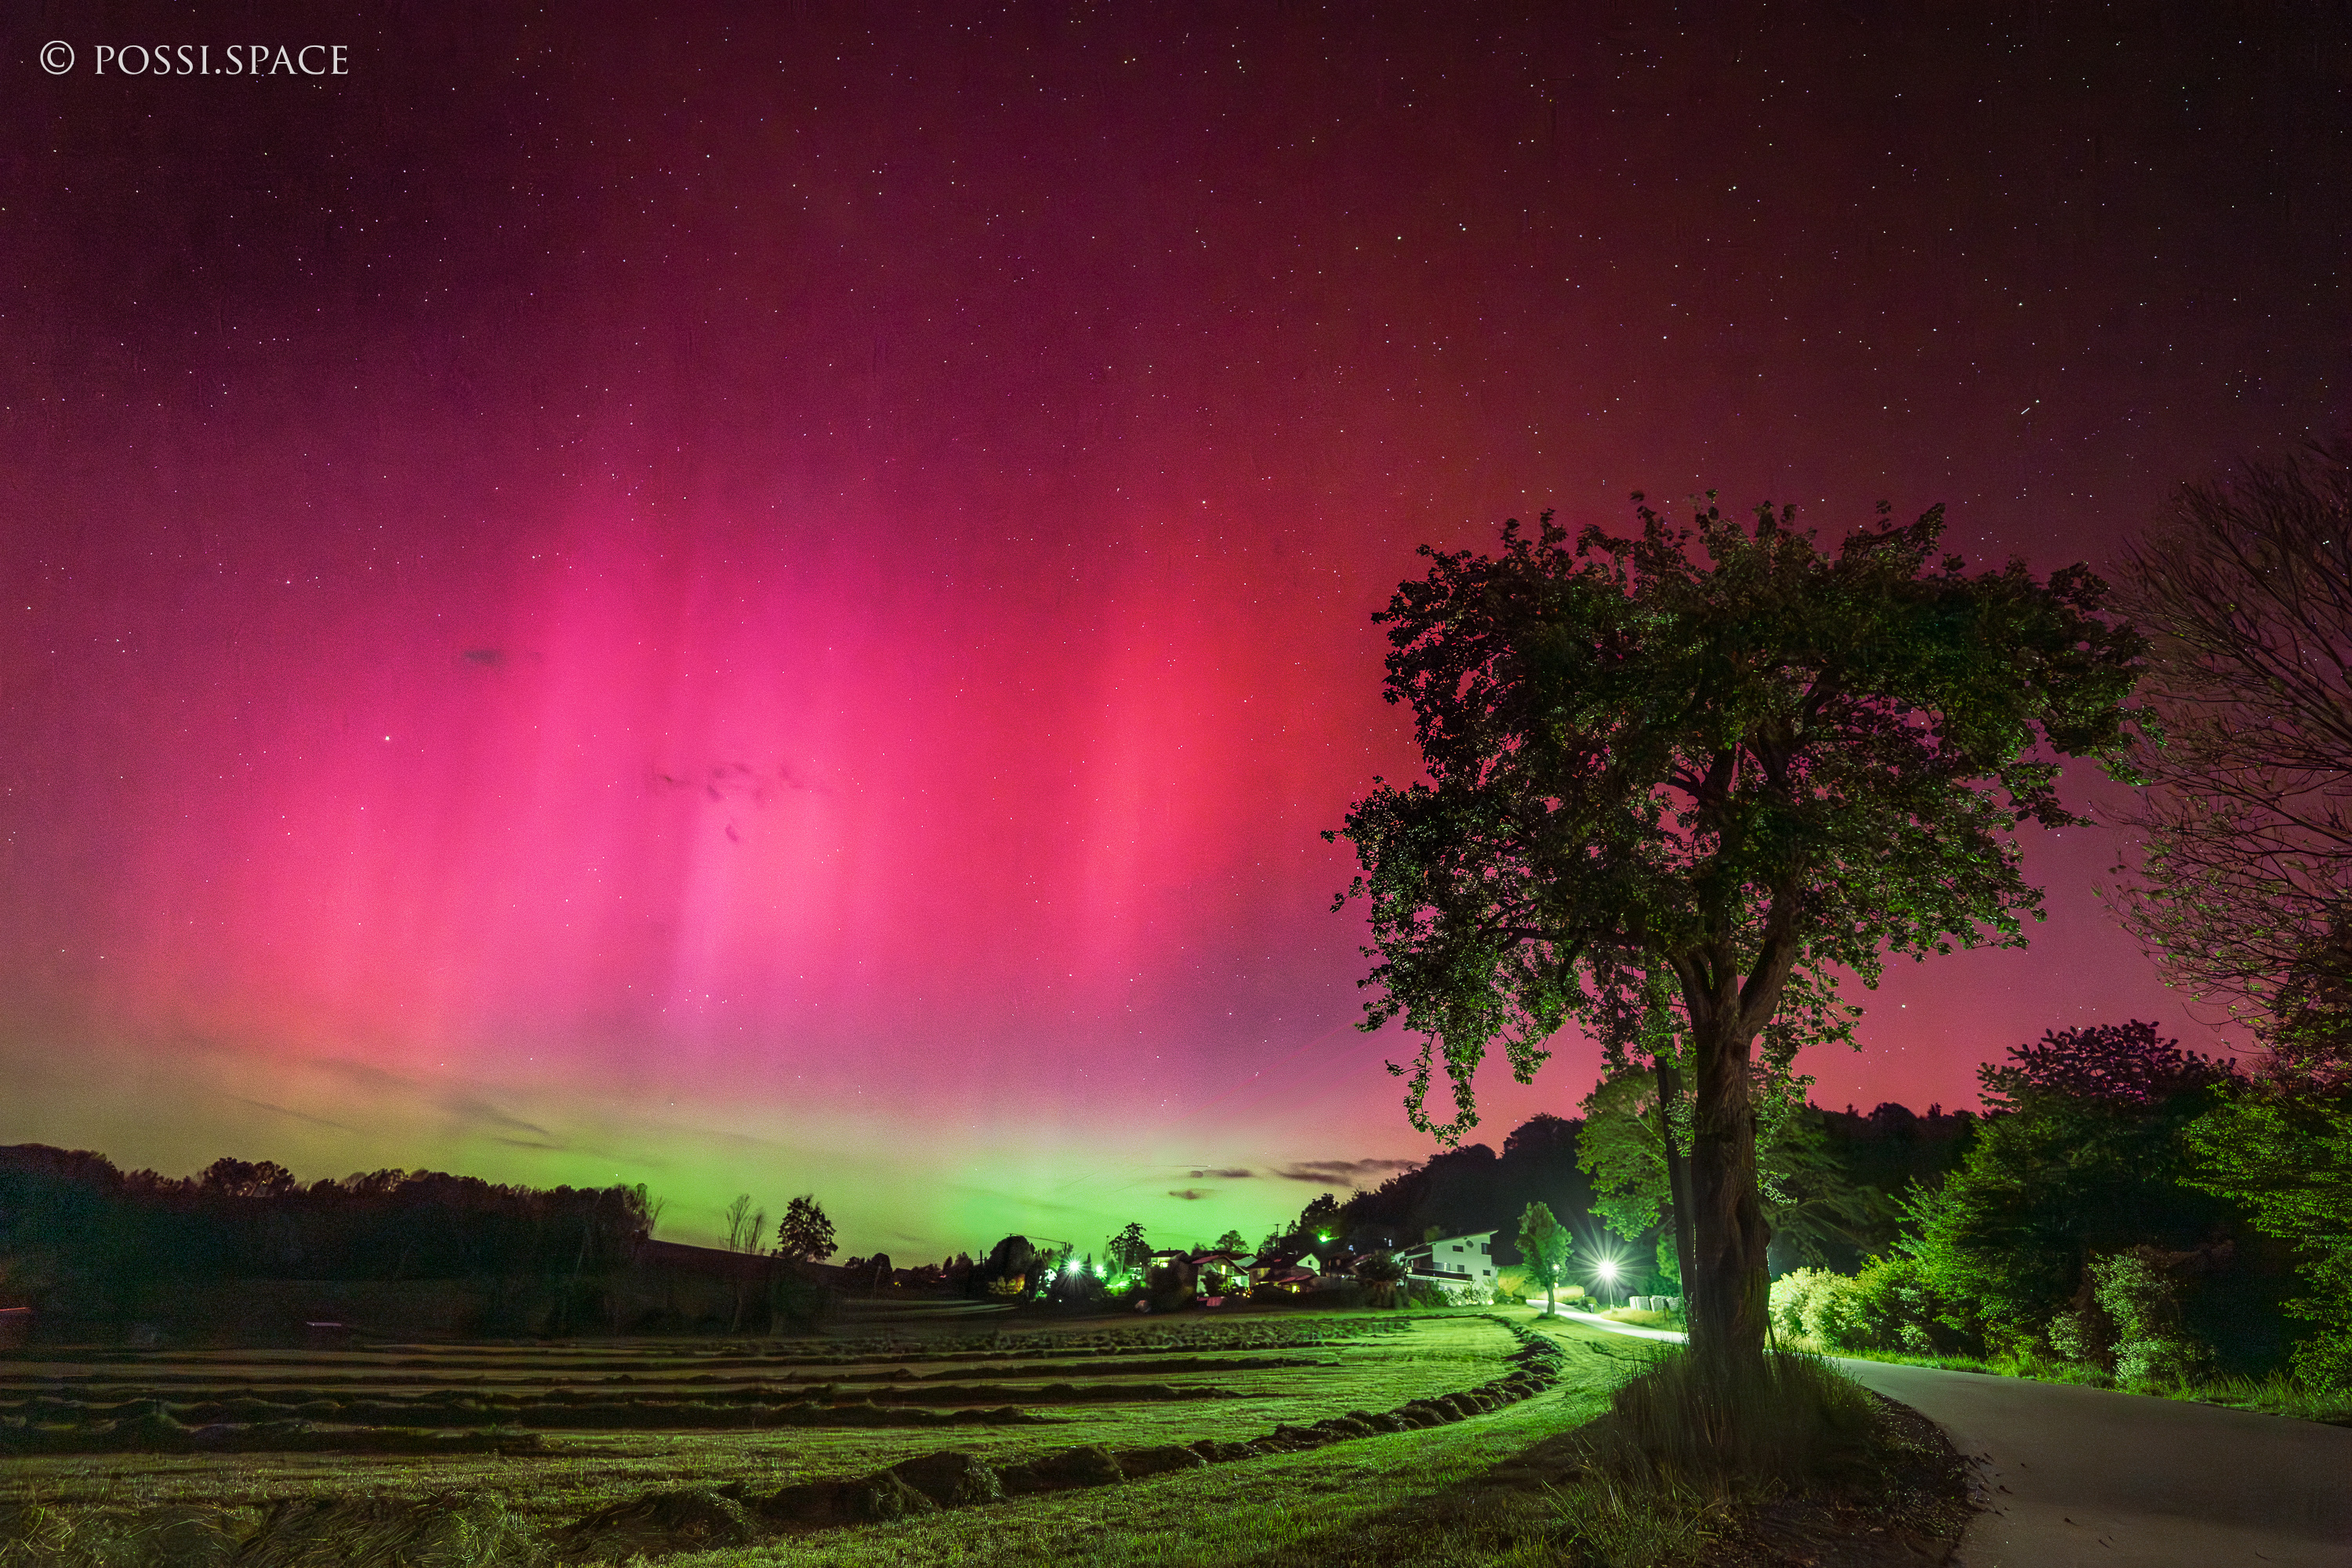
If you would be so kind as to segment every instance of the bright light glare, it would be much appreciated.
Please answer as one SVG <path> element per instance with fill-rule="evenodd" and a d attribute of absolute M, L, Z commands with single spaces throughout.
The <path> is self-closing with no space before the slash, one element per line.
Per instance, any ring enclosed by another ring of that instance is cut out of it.
<path fill-rule="evenodd" d="M 1616 1266 L 1613 1261 L 1602 1260 L 1598 1264 L 1598 1271 L 1604 1279 L 1613 1279 L 1616 1275 Z"/>

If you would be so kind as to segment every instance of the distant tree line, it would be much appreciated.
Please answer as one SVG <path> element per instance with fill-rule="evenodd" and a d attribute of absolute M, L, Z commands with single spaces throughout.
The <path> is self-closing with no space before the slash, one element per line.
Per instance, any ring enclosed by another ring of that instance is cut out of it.
<path fill-rule="evenodd" d="M 388 1170 L 304 1184 L 276 1163 L 221 1159 L 192 1177 L 172 1178 L 147 1169 L 124 1173 L 100 1154 L 26 1143 L 0 1149 L 0 1289 L 92 1308 L 157 1281 L 210 1282 L 251 1279 L 373 1280 L 594 1277 L 625 1265 L 652 1227 L 655 1205 L 643 1186 L 531 1188 L 439 1173 Z"/>
<path fill-rule="evenodd" d="M 1580 1258 L 1628 1252 L 1626 1280 L 1635 1288 L 1648 1275 L 1661 1292 L 1677 1293 L 1678 1275 L 1666 1226 L 1664 1167 L 1654 1153 L 1643 1163 L 1635 1136 L 1648 1110 L 1626 1094 L 1596 1094 L 1587 1119 L 1538 1113 L 1507 1134 L 1499 1152 L 1481 1142 L 1453 1148 L 1347 1199 L 1328 1192 L 1308 1202 L 1297 1219 L 1274 1227 L 1259 1253 L 1286 1258 L 1313 1253 L 1330 1269 L 1378 1252 L 1405 1249 L 1437 1237 L 1494 1231 L 1493 1255 L 1499 1268 L 1522 1265 L 1517 1233 L 1528 1206 L 1539 1205 L 1575 1237 Z M 1924 1114 L 1893 1102 L 1866 1112 L 1800 1104 L 1780 1120 L 1769 1166 L 1785 1256 L 1775 1254 L 1780 1268 L 1810 1262 L 1850 1269 L 1895 1242 L 1901 1208 L 1959 1164 L 1976 1134 L 1979 1118 L 1933 1106 Z"/>

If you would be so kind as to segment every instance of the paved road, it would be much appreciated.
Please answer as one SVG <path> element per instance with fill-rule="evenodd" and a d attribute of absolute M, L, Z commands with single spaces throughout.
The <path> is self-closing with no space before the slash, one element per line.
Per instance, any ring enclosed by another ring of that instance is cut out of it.
<path fill-rule="evenodd" d="M 1864 1385 L 1913 1406 L 1938 1423 L 1980 1466 L 1993 1506 L 1970 1523 L 1957 1561 L 1971 1568 L 2228 1568 L 2263 1563 L 2305 1568 L 2352 1568 L 2352 1430 L 2229 1409 L 2071 1385 L 1843 1359 L 1839 1364 Z M 1625 1327 L 1577 1314 L 1592 1326 L 1625 1332 Z"/>

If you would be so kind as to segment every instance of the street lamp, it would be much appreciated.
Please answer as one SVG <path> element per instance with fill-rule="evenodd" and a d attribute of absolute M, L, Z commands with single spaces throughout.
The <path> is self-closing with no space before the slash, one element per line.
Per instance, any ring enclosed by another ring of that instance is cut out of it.
<path fill-rule="evenodd" d="M 1613 1296 L 1613 1287 L 1616 1275 L 1616 1265 L 1613 1260 L 1602 1259 L 1598 1265 L 1598 1272 L 1603 1283 L 1604 1289 Z"/>

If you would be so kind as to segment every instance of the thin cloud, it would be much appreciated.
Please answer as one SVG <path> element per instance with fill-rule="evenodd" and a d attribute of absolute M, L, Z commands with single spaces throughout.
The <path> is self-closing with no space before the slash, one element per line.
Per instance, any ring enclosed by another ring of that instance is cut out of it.
<path fill-rule="evenodd" d="M 284 1117 L 345 1132 L 355 1132 L 356 1130 L 343 1123 L 242 1096 L 227 1096 L 227 1098 Z"/>
<path fill-rule="evenodd" d="M 1169 1191 L 1167 1196 L 1186 1201 L 1199 1201 L 1213 1195 L 1210 1189 L 1188 1188 Z"/>
<path fill-rule="evenodd" d="M 1230 1180 L 1250 1179 L 1255 1174 L 1250 1168 L 1202 1168 L 1189 1171 L 1188 1176 L 1193 1180 L 1207 1179 Z"/>
<path fill-rule="evenodd" d="M 552 1141 L 557 1135 L 546 1128 L 504 1112 L 482 1100 L 467 1098 L 452 1098 L 444 1101 L 445 1108 L 450 1114 L 470 1123 L 531 1134 L 542 1141 Z M 548 1147 L 561 1146 L 550 1142 L 541 1145 Z"/>
<path fill-rule="evenodd" d="M 1420 1162 L 1406 1160 L 1365 1159 L 1353 1161 L 1317 1161 L 1300 1162 L 1277 1169 L 1274 1173 L 1280 1177 L 1304 1183 L 1354 1186 L 1366 1180 L 1377 1180 L 1419 1167 Z"/>

